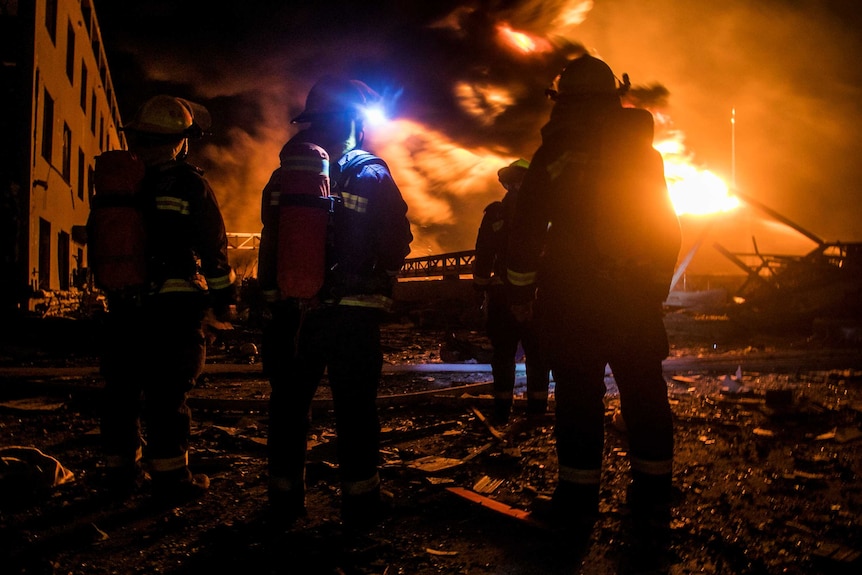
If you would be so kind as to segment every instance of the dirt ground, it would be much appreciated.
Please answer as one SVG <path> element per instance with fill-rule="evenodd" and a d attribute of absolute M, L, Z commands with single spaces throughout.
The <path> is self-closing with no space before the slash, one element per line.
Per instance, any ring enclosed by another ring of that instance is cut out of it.
<path fill-rule="evenodd" d="M 267 386 L 250 343 L 259 344 L 255 330 L 242 330 L 213 343 L 205 375 L 191 397 L 195 418 L 190 465 L 212 479 L 211 489 L 202 499 L 173 508 L 155 506 L 146 485 L 126 502 L 108 501 L 99 492 L 98 405 L 100 382 L 85 334 L 61 346 L 46 336 L 0 348 L 0 446 L 36 447 L 68 473 L 64 484 L 39 486 L 47 471 L 53 481 L 57 470 L 42 460 L 40 469 L 16 467 L 4 458 L 0 515 L 0 572 L 12 574 L 292 573 L 311 574 L 614 574 L 653 573 L 778 574 L 859 573 L 862 564 L 862 354 L 858 340 L 827 340 L 791 334 L 756 335 L 730 327 L 720 318 L 672 314 L 666 319 L 673 349 L 664 367 L 676 423 L 675 485 L 678 493 L 668 534 L 643 536 L 633 530 L 624 497 L 628 474 L 626 432 L 614 415 L 619 404 L 611 374 L 607 379 L 606 453 L 600 518 L 586 538 L 547 528 L 527 512 L 534 496 L 552 491 L 556 475 L 552 415 L 530 421 L 520 415 L 520 400 L 512 423 L 498 429 L 488 426 L 490 373 L 485 365 L 465 356 L 487 354 L 487 344 L 478 332 L 457 333 L 404 321 L 385 326 L 384 337 L 387 363 L 380 391 L 384 487 L 395 495 L 387 520 L 367 534 L 344 530 L 338 514 L 339 489 L 332 416 L 325 384 L 315 400 L 308 466 L 309 518 L 285 529 L 267 516 L 265 462 Z M 460 355 L 461 363 L 442 370 L 441 359 Z"/>

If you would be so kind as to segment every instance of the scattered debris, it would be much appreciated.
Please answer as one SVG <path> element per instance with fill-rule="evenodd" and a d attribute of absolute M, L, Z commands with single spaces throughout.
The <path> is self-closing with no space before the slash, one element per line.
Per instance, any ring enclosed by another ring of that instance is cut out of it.
<path fill-rule="evenodd" d="M 29 503 L 36 498 L 45 497 L 52 489 L 74 481 L 76 476 L 72 471 L 66 468 L 55 458 L 46 454 L 38 448 L 29 446 L 9 446 L 0 448 L 0 503 L 9 504 Z"/>
<path fill-rule="evenodd" d="M 486 475 L 479 479 L 472 487 L 473 491 L 482 494 L 489 494 L 494 492 L 504 481 L 504 479 L 493 479 Z"/>
<path fill-rule="evenodd" d="M 472 411 L 476 415 L 477 419 L 484 424 L 490 432 L 493 437 L 501 441 L 505 441 L 507 437 L 493 426 L 479 409 L 473 406 Z"/>
<path fill-rule="evenodd" d="M 463 460 L 430 455 L 410 461 L 406 463 L 407 467 L 422 471 L 426 473 L 436 473 L 454 468 L 463 464 Z"/>
<path fill-rule="evenodd" d="M 812 329 L 816 319 L 839 319 L 845 322 L 841 329 L 842 336 L 857 338 L 862 320 L 862 302 L 859 297 L 862 287 L 862 242 L 828 242 L 750 197 L 735 190 L 739 198 L 800 233 L 815 243 L 816 247 L 804 255 L 776 254 L 761 253 L 753 237 L 753 254 L 734 254 L 717 244 L 713 244 L 716 249 L 746 273 L 747 279 L 732 297 L 738 304 L 728 308 L 729 313 L 737 322 L 754 324 L 763 328 L 778 329 L 800 327 Z M 848 326 L 846 322 L 850 319 L 854 321 Z"/>
<path fill-rule="evenodd" d="M 447 491 L 474 503 L 478 504 L 482 507 L 529 524 L 537 526 L 546 527 L 543 523 L 532 517 L 530 512 L 522 509 L 518 509 L 501 502 L 460 487 L 446 487 Z"/>
<path fill-rule="evenodd" d="M 854 567 L 857 569 L 862 568 L 862 551 L 834 543 L 824 541 L 819 543 L 813 554 L 818 563 L 822 564 L 826 572 L 842 572 L 851 573 L 850 569 Z"/>
<path fill-rule="evenodd" d="M 489 346 L 485 345 L 479 344 L 467 337 L 458 335 L 450 332 L 439 346 L 440 357 L 444 362 L 451 363 L 490 363 L 493 350 Z"/>
<path fill-rule="evenodd" d="M 110 538 L 108 534 L 104 531 L 99 528 L 95 523 L 91 523 L 91 527 L 92 526 L 96 533 L 96 542 L 108 540 Z"/>
<path fill-rule="evenodd" d="M 16 411 L 22 411 L 41 412 L 54 411 L 64 407 L 65 402 L 57 401 L 56 398 L 44 397 L 35 397 L 31 398 L 25 398 L 0 402 L 0 408 L 3 408 Z"/>
<path fill-rule="evenodd" d="M 430 548 L 426 548 L 425 550 L 427 554 L 438 556 L 442 556 L 453 557 L 458 555 L 458 551 L 447 551 L 434 549 Z"/>
<path fill-rule="evenodd" d="M 834 440 L 839 443 L 845 443 L 857 440 L 862 436 L 862 431 L 857 427 L 842 427 L 840 428 L 835 428 L 828 432 L 816 436 L 815 439 L 820 440 Z"/>
<path fill-rule="evenodd" d="M 460 364 L 461 369 L 441 372 L 436 354 L 440 333 L 424 335 L 407 326 L 398 328 L 402 344 L 387 334 L 387 361 L 406 356 L 422 368 L 389 363 L 380 390 L 383 486 L 394 494 L 393 512 L 380 528 L 361 536 L 348 535 L 338 519 L 340 489 L 330 391 L 324 381 L 311 411 L 307 475 L 309 516 L 290 529 L 274 529 L 266 510 L 265 420 L 268 385 L 257 364 L 209 365 L 194 394 L 195 432 L 190 453 L 192 468 L 211 476 L 214 486 L 200 502 L 168 510 L 151 508 L 146 485 L 128 501 L 106 504 L 99 496 L 98 418 L 92 393 L 99 388 L 93 369 L 74 371 L 74 380 L 60 380 L 61 371 L 28 375 L 17 365 L 2 374 L 7 403 L 31 396 L 64 404 L 48 411 L 0 409 L 0 433 L 20 444 L 36 445 L 74 468 L 76 478 L 26 510 L 0 513 L 0 561 L 13 572 L 66 572 L 87 565 L 92 571 L 151 572 L 272 572 L 283 570 L 285 557 L 304 558 L 320 572 L 369 574 L 396 573 L 419 574 L 518 571 L 535 573 L 592 572 L 856 573 L 859 567 L 860 515 L 862 364 L 847 352 L 839 361 L 832 352 L 788 347 L 779 353 L 753 340 L 738 346 L 677 347 L 664 367 L 676 423 L 674 481 L 682 496 L 674 508 L 666 551 L 658 565 L 628 554 L 635 546 L 624 501 L 629 474 L 629 435 L 613 421 L 620 401 L 609 384 L 601 514 L 584 549 L 561 548 L 529 511 L 533 501 L 551 492 L 557 480 L 553 411 L 541 421 L 524 417 L 524 404 L 516 401 L 511 423 L 496 428 L 487 421 L 489 377 L 483 364 Z M 722 392 L 725 377 L 748 391 Z M 245 361 L 231 354 L 233 344 L 218 361 Z"/>

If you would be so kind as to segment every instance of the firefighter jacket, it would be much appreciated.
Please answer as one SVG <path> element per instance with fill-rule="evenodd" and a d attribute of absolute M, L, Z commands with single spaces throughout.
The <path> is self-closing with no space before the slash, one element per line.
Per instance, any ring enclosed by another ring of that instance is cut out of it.
<path fill-rule="evenodd" d="M 183 161 L 173 161 L 168 163 L 148 168 L 142 186 L 146 204 L 145 220 L 147 225 L 149 274 L 153 291 L 158 294 L 181 293 L 206 293 L 210 304 L 217 313 L 223 312 L 236 301 L 235 273 L 228 261 L 227 238 L 223 218 L 215 194 L 200 169 Z"/>
<path fill-rule="evenodd" d="M 503 200 L 493 202 L 486 207 L 483 216 L 476 239 L 473 266 L 473 281 L 475 289 L 486 289 L 492 286 L 503 286 L 506 276 L 506 256 L 508 227 L 506 221 L 506 210 L 514 200 L 512 192 L 508 192 Z"/>
<path fill-rule="evenodd" d="M 532 161 L 519 192 L 508 244 L 508 278 L 512 302 L 526 302 L 534 296 L 541 254 L 543 275 L 547 271 L 546 281 L 577 288 L 600 277 L 613 282 L 634 282 L 660 302 L 666 297 L 681 242 L 679 223 L 668 195 L 661 155 L 652 147 L 652 118 L 648 111 L 620 107 L 617 102 L 578 102 L 569 109 L 557 107 L 542 132 L 543 140 Z"/>
<path fill-rule="evenodd" d="M 336 161 L 330 161 L 330 193 L 335 199 L 326 245 L 326 273 L 323 285 L 315 299 L 319 303 L 389 309 L 392 304 L 392 291 L 402 265 L 409 252 L 413 237 L 407 217 L 407 205 L 388 168 L 382 160 L 362 150 L 353 149 Z M 271 197 L 279 191 L 273 186 L 267 185 L 262 194 L 261 211 L 262 229 L 258 271 L 261 288 L 268 302 L 273 303 L 280 300 L 277 284 L 278 256 L 277 242 L 278 202 Z M 309 141 L 310 136 L 308 129 L 298 134 L 287 143 Z"/>

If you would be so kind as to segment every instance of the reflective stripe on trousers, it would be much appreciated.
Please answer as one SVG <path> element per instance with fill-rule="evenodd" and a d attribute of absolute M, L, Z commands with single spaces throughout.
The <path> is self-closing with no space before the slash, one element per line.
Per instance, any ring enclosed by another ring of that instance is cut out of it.
<path fill-rule="evenodd" d="M 560 483 L 571 483 L 581 485 L 599 485 L 601 478 L 601 469 L 578 469 L 571 467 L 560 465 L 558 473 L 558 478 Z"/>
<path fill-rule="evenodd" d="M 647 460 L 632 456 L 630 459 L 631 468 L 633 472 L 638 472 L 644 475 L 655 476 L 664 476 L 672 474 L 673 460 L 671 459 L 655 461 Z"/>

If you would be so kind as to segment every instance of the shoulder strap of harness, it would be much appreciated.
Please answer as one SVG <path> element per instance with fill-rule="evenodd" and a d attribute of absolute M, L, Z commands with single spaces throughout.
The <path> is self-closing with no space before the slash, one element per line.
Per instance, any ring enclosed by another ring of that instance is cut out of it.
<path fill-rule="evenodd" d="M 371 153 L 360 149 L 349 151 L 345 156 L 345 162 L 341 166 L 339 175 L 336 182 L 339 191 L 343 191 L 347 189 L 353 176 L 355 176 L 364 166 L 373 164 L 385 166 L 388 171 L 388 167 L 384 160 Z"/>

